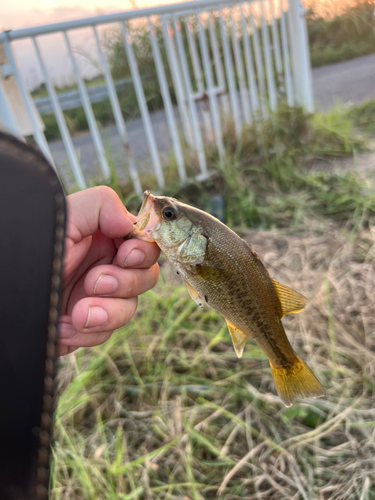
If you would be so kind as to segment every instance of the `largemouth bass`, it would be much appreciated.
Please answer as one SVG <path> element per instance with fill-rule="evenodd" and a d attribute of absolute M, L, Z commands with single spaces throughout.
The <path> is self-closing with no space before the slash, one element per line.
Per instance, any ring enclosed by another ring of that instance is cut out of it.
<path fill-rule="evenodd" d="M 296 354 L 290 344 L 284 330 L 281 319 L 284 315 L 300 312 L 305 306 L 306 300 L 302 295 L 272 279 L 257 254 L 250 245 L 217 219 L 198 209 L 179 202 L 173 198 L 154 196 L 148 190 L 144 194 L 143 203 L 135 223 L 135 227 L 131 236 L 148 241 L 156 242 L 184 281 L 193 300 L 201 307 L 206 303 L 225 317 L 237 356 L 241 358 L 247 338 L 252 338 L 267 356 L 277 391 L 285 405 L 289 406 L 298 398 L 314 398 L 324 395 L 323 387 L 307 366 Z"/>

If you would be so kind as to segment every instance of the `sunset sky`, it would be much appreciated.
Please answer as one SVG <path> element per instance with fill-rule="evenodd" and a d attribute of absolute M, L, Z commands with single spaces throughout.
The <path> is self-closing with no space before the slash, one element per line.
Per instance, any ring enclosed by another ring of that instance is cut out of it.
<path fill-rule="evenodd" d="M 178 0 L 22 0 L 0 0 L 0 30 L 12 30 L 70 20 L 115 12 L 178 2 Z M 70 63 L 66 46 L 61 33 L 38 37 L 41 49 L 49 74 L 57 86 L 71 85 L 74 81 L 74 76 Z M 91 27 L 79 30 L 73 30 L 68 33 L 72 46 L 76 51 L 82 75 L 86 78 L 92 78 L 100 72 L 97 62 L 97 51 Z M 29 89 L 37 88 L 43 81 L 42 74 L 36 57 L 35 50 L 30 39 L 23 39 L 12 43 L 13 50 L 24 81 Z M 355 0 L 302 0 L 306 6 L 311 4 L 324 6 L 325 9 L 335 10 Z"/>
<path fill-rule="evenodd" d="M 134 4 L 140 8 L 151 6 L 178 2 L 178 0 L 80 0 L 78 3 L 77 0 L 0 0 L 0 30 L 16 29 L 31 26 L 79 18 L 125 10 L 132 10 Z M 303 0 L 304 5 L 313 4 L 323 4 L 329 8 L 335 9 L 340 5 L 347 4 L 350 0 Z"/>
<path fill-rule="evenodd" d="M 37 25 L 51 23 L 85 17 L 125 10 L 132 10 L 134 3 L 140 8 L 148 6 L 158 5 L 172 3 L 177 3 L 178 0 L 81 0 L 78 2 L 76 0 L 0 0 L 0 22 L 2 30 L 17 29 Z"/>
<path fill-rule="evenodd" d="M 178 0 L 81 0 L 31 0 L 0 0 L 0 31 L 12 30 L 70 20 L 121 11 L 132 10 L 134 6 L 139 8 L 178 2 Z M 59 86 L 70 84 L 74 81 L 73 72 L 68 57 L 66 47 L 61 34 L 54 34 L 40 37 L 40 47 L 51 78 Z M 42 83 L 43 79 L 31 40 L 27 39 L 16 41 L 12 43 L 13 50 L 25 84 L 31 90 Z M 89 59 L 95 60 L 97 52 L 95 46 L 91 28 L 80 30 L 75 30 L 68 33 L 73 47 L 89 55 Z M 87 59 L 78 56 L 83 77 L 90 78 L 99 74 L 95 64 L 90 64 Z"/>

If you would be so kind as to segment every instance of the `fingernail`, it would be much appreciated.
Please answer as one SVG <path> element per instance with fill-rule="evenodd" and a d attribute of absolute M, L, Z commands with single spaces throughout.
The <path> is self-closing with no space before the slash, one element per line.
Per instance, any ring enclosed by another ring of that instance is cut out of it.
<path fill-rule="evenodd" d="M 113 293 L 118 287 L 118 282 L 116 278 L 112 276 L 101 274 L 95 284 L 94 289 L 94 295 L 104 295 Z"/>
<path fill-rule="evenodd" d="M 145 253 L 138 249 L 132 249 L 131 251 L 126 258 L 124 264 L 125 267 L 133 267 L 139 265 L 143 263 L 145 259 Z"/>
<path fill-rule="evenodd" d="M 60 323 L 58 330 L 58 334 L 60 338 L 69 338 L 73 337 L 75 333 L 75 329 L 72 324 L 68 323 Z"/>
<path fill-rule="evenodd" d="M 93 327 L 100 326 L 105 323 L 108 319 L 108 315 L 106 311 L 103 309 L 99 307 L 95 306 L 90 306 L 88 312 L 87 320 L 85 325 L 84 328 L 89 328 Z"/>

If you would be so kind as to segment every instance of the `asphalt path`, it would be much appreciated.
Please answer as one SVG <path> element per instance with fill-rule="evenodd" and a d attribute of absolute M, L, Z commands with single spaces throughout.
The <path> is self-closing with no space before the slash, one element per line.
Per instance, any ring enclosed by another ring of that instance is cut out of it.
<path fill-rule="evenodd" d="M 359 103 L 369 99 L 375 98 L 375 54 L 370 55 L 337 64 L 317 68 L 312 71 L 314 99 L 318 109 L 326 109 L 337 104 Z"/>
<path fill-rule="evenodd" d="M 350 103 L 358 103 L 375 97 L 375 54 L 336 64 L 314 69 L 312 73 L 315 108 L 323 110 L 339 104 L 346 105 Z M 126 122 L 129 141 L 139 171 L 149 171 L 151 165 L 147 140 L 141 118 Z M 90 133 L 84 132 L 74 136 L 73 140 L 84 174 L 87 179 L 91 176 L 97 179 L 101 176 L 96 154 Z M 101 134 L 104 146 L 107 152 L 110 164 L 114 166 L 120 177 L 126 178 L 125 153 L 115 126 L 110 126 L 102 129 Z M 171 145 L 170 136 L 164 111 L 159 111 L 151 114 L 152 125 L 161 160 L 171 152 Z M 50 146 L 56 165 L 67 185 L 73 184 L 73 179 L 62 141 L 52 141 Z M 175 110 L 176 120 L 179 119 Z"/>

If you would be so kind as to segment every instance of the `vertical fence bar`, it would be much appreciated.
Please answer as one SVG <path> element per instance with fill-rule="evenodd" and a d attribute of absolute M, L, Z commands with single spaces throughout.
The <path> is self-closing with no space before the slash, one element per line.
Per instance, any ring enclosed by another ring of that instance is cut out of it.
<path fill-rule="evenodd" d="M 242 125 L 238 106 L 237 93 L 236 84 L 235 84 L 233 68 L 232 57 L 229 45 L 224 19 L 224 12 L 221 10 L 219 20 L 221 37 L 223 49 L 224 61 L 228 83 L 230 100 L 235 127 L 236 136 L 240 137 Z"/>
<path fill-rule="evenodd" d="M 269 0 L 271 19 L 271 24 L 273 43 L 275 55 L 275 61 L 276 71 L 278 75 L 278 79 L 280 79 L 283 73 L 282 64 L 280 45 L 279 32 L 277 25 L 277 20 L 275 16 L 274 0 Z M 281 10 L 281 3 L 280 8 Z"/>
<path fill-rule="evenodd" d="M 251 118 L 250 109 L 249 105 L 248 94 L 246 87 L 243 65 L 242 60 L 242 55 L 240 49 L 239 44 L 236 33 L 235 24 L 235 20 L 233 19 L 233 15 L 231 15 L 230 23 L 231 25 L 231 29 L 232 43 L 234 51 L 235 63 L 239 85 L 241 99 L 245 122 L 250 124 Z"/>
<path fill-rule="evenodd" d="M 121 110 L 115 87 L 107 61 L 106 57 L 102 48 L 96 26 L 93 26 L 93 30 L 97 48 L 104 76 L 110 102 L 117 129 L 125 150 L 128 166 L 128 170 L 130 177 L 132 180 L 135 191 L 138 196 L 142 196 L 142 188 L 132 152 L 130 146 L 125 123 Z"/>
<path fill-rule="evenodd" d="M 296 94 L 300 104 L 309 112 L 312 112 L 314 108 L 313 97 L 310 58 L 307 35 L 306 21 L 304 16 L 305 12 L 300 0 L 289 0 L 289 8 L 292 30 L 297 40 L 297 45 L 290 47 L 295 56 L 293 60 L 296 64 L 293 69 L 296 80 Z"/>
<path fill-rule="evenodd" d="M 252 6 L 252 3 L 249 4 L 249 14 L 252 31 L 252 37 L 254 46 L 255 60 L 258 79 L 259 88 L 261 101 L 261 109 L 264 116 L 266 113 L 266 99 L 265 82 L 263 65 L 259 39 L 258 28 L 255 22 Z"/>
<path fill-rule="evenodd" d="M 50 149 L 43 132 L 39 128 L 39 124 L 38 124 L 34 110 L 32 107 L 31 99 L 24 87 L 21 76 L 16 65 L 12 50 L 8 38 L 3 43 L 4 48 L 6 56 L 12 69 L 12 73 L 14 74 L 18 88 L 33 127 L 33 136 L 37 144 L 44 155 L 50 162 L 54 166 L 54 161 Z"/>
<path fill-rule="evenodd" d="M 120 23 L 123 37 L 124 46 L 137 98 L 148 144 L 155 174 L 159 188 L 162 189 L 165 187 L 165 183 L 164 176 L 154 135 L 151 121 L 139 73 L 137 65 L 132 47 L 130 38 L 128 36 L 124 21 Z"/>
<path fill-rule="evenodd" d="M 185 19 L 185 24 L 189 49 L 191 57 L 193 70 L 195 79 L 197 84 L 197 92 L 204 92 L 204 81 L 196 45 L 195 43 L 194 36 L 192 33 L 192 26 L 189 20 Z"/>
<path fill-rule="evenodd" d="M 198 94 L 200 92 L 203 98 L 205 90 L 205 84 L 204 79 L 202 73 L 199 57 L 196 45 L 192 31 L 192 26 L 189 20 L 185 20 L 185 24 L 189 49 L 193 68 L 194 75 L 197 85 Z M 204 127 L 206 132 L 207 137 L 212 141 L 212 130 L 211 117 L 210 113 L 205 104 L 206 103 L 200 103 L 200 109 L 202 114 Z M 183 49 L 183 43 L 182 46 Z"/>
<path fill-rule="evenodd" d="M 280 8 L 281 6 L 280 21 L 281 28 L 282 44 L 283 55 L 284 65 L 284 71 L 286 83 L 286 88 L 287 100 L 288 106 L 294 106 L 294 100 L 292 82 L 290 65 L 288 40 L 286 26 L 285 16 L 285 12 L 283 8 L 283 1 L 281 0 Z"/>
<path fill-rule="evenodd" d="M 291 54 L 292 70 L 293 84 L 296 104 L 300 104 L 300 101 L 298 93 L 298 56 L 297 52 L 298 48 L 296 48 L 298 41 L 297 33 L 293 23 L 292 14 L 290 4 L 291 0 L 287 0 L 288 8 L 286 13 L 288 24 L 288 33 L 290 38 L 289 42 L 290 54 Z"/>
<path fill-rule="evenodd" d="M 258 112 L 259 106 L 257 91 L 257 86 L 254 75 L 255 74 L 252 53 L 250 45 L 250 41 L 247 28 L 247 23 L 243 12 L 244 4 L 241 4 L 241 21 L 243 41 L 244 46 L 245 58 L 245 63 L 250 94 L 253 113 L 254 115 Z"/>
<path fill-rule="evenodd" d="M 172 105 L 162 60 L 158 44 L 155 36 L 156 31 L 149 18 L 148 23 L 153 54 L 158 78 L 161 91 L 166 114 L 169 130 L 171 135 L 172 143 L 176 160 L 179 176 L 182 182 L 185 182 L 187 178 L 185 168 L 184 161 L 179 138 Z"/>
<path fill-rule="evenodd" d="M 271 50 L 269 38 L 268 28 L 268 24 L 266 19 L 264 5 L 264 0 L 260 0 L 262 24 L 262 39 L 263 43 L 266 66 L 267 80 L 267 84 L 269 100 L 270 107 L 272 111 L 275 111 L 277 106 L 277 100 L 275 87 L 273 66 L 271 56 L 270 50 Z"/>
<path fill-rule="evenodd" d="M 222 93 L 221 100 L 223 107 L 224 117 L 228 118 L 230 111 L 230 107 L 227 93 L 226 92 L 226 86 L 224 73 L 221 58 L 221 56 L 217 39 L 215 32 L 215 25 L 216 19 L 212 12 L 210 13 L 209 20 L 209 31 L 210 39 L 212 50 L 214 57 L 215 67 L 218 84 Z"/>
<path fill-rule="evenodd" d="M 200 18 L 200 14 L 197 12 L 198 33 L 206 78 L 208 95 L 212 118 L 215 140 L 218 150 L 220 158 L 224 159 L 224 150 L 221 131 L 220 120 L 220 114 L 218 109 L 217 100 L 214 90 L 214 86 L 211 65 L 206 37 Z"/>
<path fill-rule="evenodd" d="M 208 23 L 210 40 L 214 59 L 215 70 L 218 84 L 220 88 L 225 89 L 225 80 L 221 60 L 220 53 L 214 27 L 215 21 L 215 17 L 212 12 L 209 15 L 209 25 Z"/>
<path fill-rule="evenodd" d="M 99 162 L 99 164 L 105 180 L 109 180 L 111 177 L 111 173 L 108 164 L 103 144 L 97 125 L 90 101 L 87 90 L 84 83 L 71 47 L 70 41 L 66 31 L 64 31 L 63 34 L 68 49 L 68 53 L 73 69 L 82 103 L 95 148 Z"/>
<path fill-rule="evenodd" d="M 64 145 L 73 173 L 76 182 L 80 189 L 86 189 L 86 183 L 78 160 L 76 154 L 74 146 L 67 126 L 65 120 L 59 101 L 43 60 L 37 40 L 33 37 L 32 39 L 44 80 L 51 102 L 54 113 Z"/>
<path fill-rule="evenodd" d="M 191 147 L 193 143 L 192 138 L 192 133 L 185 103 L 185 96 L 177 59 L 174 46 L 172 39 L 173 35 L 173 29 L 170 28 L 169 23 L 166 16 L 162 15 L 162 28 L 169 66 L 175 91 L 180 117 L 186 141 Z"/>
<path fill-rule="evenodd" d="M 208 173 L 206 160 L 199 122 L 197 114 L 197 108 L 192 96 L 193 94 L 188 66 L 182 38 L 180 30 L 176 29 L 176 41 L 182 69 L 183 76 L 186 88 L 189 108 L 193 130 L 194 140 L 198 158 L 198 161 L 202 178 L 206 177 Z M 174 18 L 174 23 L 177 21 Z M 187 25 L 187 31 L 189 28 Z"/>

